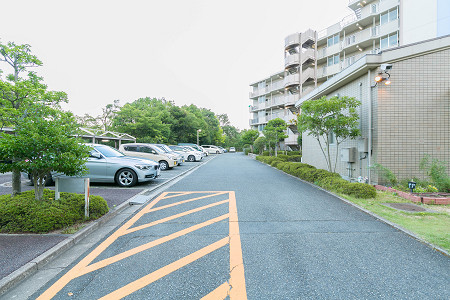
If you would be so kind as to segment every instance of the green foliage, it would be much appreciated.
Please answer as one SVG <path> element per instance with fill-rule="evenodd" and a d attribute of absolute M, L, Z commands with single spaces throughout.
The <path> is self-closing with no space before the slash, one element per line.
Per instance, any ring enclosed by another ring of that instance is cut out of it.
<path fill-rule="evenodd" d="M 330 152 L 331 136 L 333 134 L 336 140 L 336 149 L 338 149 L 340 144 L 345 140 L 349 138 L 354 138 L 360 135 L 358 123 L 359 117 L 357 107 L 362 103 L 354 98 L 348 97 L 332 97 L 328 99 L 325 96 L 319 99 L 306 101 L 301 104 L 301 113 L 298 118 L 298 125 L 299 131 L 314 137 L 318 142 L 324 156 L 326 160 L 329 171 L 334 171 L 337 163 L 337 154 L 333 165 Z M 322 145 L 323 141 L 326 144 Z"/>
<path fill-rule="evenodd" d="M 398 184 L 398 180 L 395 174 L 389 169 L 381 164 L 376 163 L 372 165 L 371 168 L 375 169 L 385 181 L 390 182 L 388 183 L 392 186 L 396 186 Z"/>
<path fill-rule="evenodd" d="M 241 138 L 243 143 L 246 144 L 252 145 L 259 136 L 259 132 L 257 130 L 251 129 L 249 130 L 244 130 Z"/>
<path fill-rule="evenodd" d="M 262 155 L 265 156 L 269 156 L 270 154 L 270 152 L 268 151 L 263 151 Z"/>
<path fill-rule="evenodd" d="M 283 156 L 279 155 L 278 157 L 262 156 L 257 156 L 256 159 L 279 169 L 285 172 L 301 179 L 315 184 L 327 190 L 352 196 L 358 198 L 365 198 L 363 199 L 374 198 L 376 195 L 376 189 L 371 185 L 359 183 L 351 183 L 341 178 L 339 174 L 330 172 L 322 169 L 317 169 L 313 166 L 298 162 L 283 161 L 282 159 L 290 156 Z"/>
<path fill-rule="evenodd" d="M 45 183 L 44 177 L 48 174 L 53 171 L 71 176 L 83 174 L 86 170 L 85 165 L 89 152 L 89 148 L 79 143 L 80 141 L 72 136 L 76 127 L 75 118 L 69 113 L 65 113 L 47 106 L 35 104 L 28 107 L 28 113 L 26 117 L 22 118 L 15 128 L 15 135 L 12 135 L 4 133 L 0 134 L 0 159 L 13 161 L 10 163 L 0 163 L 0 171 L 5 172 L 14 170 L 14 169 L 31 174 L 34 181 L 36 200 L 40 200 L 44 189 Z"/>
<path fill-rule="evenodd" d="M 290 156 L 298 156 L 300 155 L 301 157 L 301 152 L 299 151 L 287 151 L 286 154 Z"/>
<path fill-rule="evenodd" d="M 265 136 L 267 148 L 272 149 L 272 145 L 276 153 L 280 141 L 281 141 L 288 137 L 286 134 L 287 125 L 285 121 L 279 118 L 275 118 L 275 119 L 270 120 L 264 128 L 263 131 L 264 136 Z"/>
<path fill-rule="evenodd" d="M 259 136 L 254 142 L 253 144 L 255 153 L 257 153 L 261 154 L 264 149 L 264 147 L 266 143 L 266 138 L 263 136 Z"/>
<path fill-rule="evenodd" d="M 85 221 L 84 210 L 84 195 L 65 193 L 61 193 L 61 200 L 53 200 L 54 196 L 54 191 L 45 189 L 43 195 L 43 201 L 35 201 L 32 191 L 28 191 L 11 198 L 9 194 L 0 196 L 0 232 L 5 232 L 9 233 L 20 232 L 44 233 L 70 226 L 76 223 Z M 88 220 L 92 220 L 97 219 L 109 211 L 106 201 L 101 196 L 90 196 L 90 203 L 89 208 L 90 216 Z"/>
<path fill-rule="evenodd" d="M 437 189 L 441 192 L 450 192 L 450 177 L 446 171 L 446 162 L 433 158 L 430 155 L 426 154 L 421 161 L 419 166 L 421 170 L 425 171 L 427 176 L 431 178 L 432 182 Z"/>

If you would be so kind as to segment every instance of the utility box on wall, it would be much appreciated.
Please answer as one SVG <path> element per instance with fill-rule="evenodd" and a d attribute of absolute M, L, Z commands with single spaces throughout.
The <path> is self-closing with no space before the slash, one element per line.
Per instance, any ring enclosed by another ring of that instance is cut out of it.
<path fill-rule="evenodd" d="M 368 138 L 362 138 L 358 140 L 358 152 L 362 153 L 366 153 L 370 152 L 368 150 Z"/>
<path fill-rule="evenodd" d="M 356 162 L 357 156 L 357 151 L 356 147 L 351 147 L 347 148 L 342 148 L 340 152 L 341 160 L 343 162 L 353 163 Z"/>

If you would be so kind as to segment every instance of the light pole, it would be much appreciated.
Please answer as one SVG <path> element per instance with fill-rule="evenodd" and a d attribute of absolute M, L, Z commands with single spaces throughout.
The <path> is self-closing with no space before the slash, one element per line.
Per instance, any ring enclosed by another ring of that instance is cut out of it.
<path fill-rule="evenodd" d="M 199 132 L 201 132 L 201 129 L 198 129 L 197 132 L 197 145 L 199 145 Z"/>

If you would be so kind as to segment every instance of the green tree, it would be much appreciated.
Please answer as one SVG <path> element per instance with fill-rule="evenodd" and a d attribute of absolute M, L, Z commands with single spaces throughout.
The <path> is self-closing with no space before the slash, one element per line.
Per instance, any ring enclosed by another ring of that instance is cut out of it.
<path fill-rule="evenodd" d="M 257 151 L 260 155 L 264 149 L 264 147 L 266 144 L 266 138 L 263 136 L 259 136 L 255 141 L 253 145 L 254 145 L 255 151 Z"/>
<path fill-rule="evenodd" d="M 89 152 L 87 147 L 80 143 L 80 140 L 76 139 L 72 135 L 77 128 L 76 122 L 71 113 L 67 113 L 41 103 L 35 103 L 28 106 L 29 113 L 18 122 L 15 127 L 15 135 L 2 133 L 0 140 L 0 158 L 3 160 L 12 160 L 12 163 L 0 163 L 0 172 L 16 170 L 30 174 L 34 183 L 35 197 L 37 201 L 42 199 L 45 184 L 45 178 L 53 171 L 66 174 L 70 176 L 82 174 L 86 170 L 85 163 Z"/>
<path fill-rule="evenodd" d="M 243 145 L 247 144 L 251 145 L 252 150 L 253 152 L 253 144 L 255 140 L 259 137 L 259 133 L 257 130 L 251 129 L 249 130 L 244 130 L 241 137 Z"/>
<path fill-rule="evenodd" d="M 309 135 L 314 137 L 318 142 L 321 150 L 326 160 L 329 172 L 335 172 L 339 146 L 342 142 L 349 138 L 353 139 L 360 135 L 360 131 L 358 127 L 359 116 L 357 110 L 361 102 L 351 97 L 339 97 L 335 96 L 328 99 L 325 96 L 316 100 L 309 100 L 302 103 L 301 108 L 301 113 L 298 118 L 298 127 L 300 132 L 305 132 Z M 333 165 L 330 150 L 330 145 L 334 137 L 336 148 L 336 157 Z"/>
<path fill-rule="evenodd" d="M 7 75 L 5 79 L 0 78 L 0 116 L 3 126 L 7 125 L 14 127 L 30 114 L 30 107 L 35 103 L 43 103 L 56 105 L 63 101 L 67 103 L 67 95 L 63 92 L 47 91 L 47 86 L 42 83 L 42 78 L 37 76 L 35 72 L 28 72 L 26 79 L 19 76 L 29 68 L 39 66 L 43 64 L 37 57 L 31 54 L 31 48 L 29 44 L 17 45 L 12 42 L 5 44 L 0 43 L 0 62 L 6 63 L 6 65 L 12 69 L 13 73 Z M 16 168 L 12 168 L 12 196 L 21 192 L 20 170 Z M 12 156 L 11 158 L 15 163 L 18 158 Z M 15 132 L 16 138 L 19 133 Z"/>
<path fill-rule="evenodd" d="M 263 130 L 263 133 L 266 138 L 266 141 L 269 145 L 269 149 L 271 144 L 275 145 L 274 146 L 275 152 L 275 156 L 277 156 L 277 150 L 280 142 L 289 136 L 286 133 L 287 125 L 285 121 L 280 118 L 276 118 L 271 120 L 270 120 Z"/>
<path fill-rule="evenodd" d="M 230 125 L 224 125 L 226 126 L 222 126 L 222 128 L 224 135 L 225 139 L 224 140 L 224 147 L 228 148 L 231 147 L 235 147 L 240 148 L 241 146 L 241 133 L 238 128 L 235 127 Z"/>

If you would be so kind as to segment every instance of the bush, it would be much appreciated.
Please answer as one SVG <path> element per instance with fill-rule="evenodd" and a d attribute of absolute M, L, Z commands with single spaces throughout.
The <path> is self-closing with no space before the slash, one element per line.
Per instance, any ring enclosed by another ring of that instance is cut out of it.
<path fill-rule="evenodd" d="M 318 183 L 316 184 L 323 188 L 325 188 L 324 189 L 339 193 L 344 193 L 349 182 L 345 180 L 340 177 L 332 176 L 321 179 Z"/>
<path fill-rule="evenodd" d="M 21 232 L 44 233 L 70 226 L 76 223 L 85 221 L 84 210 L 84 195 L 67 193 L 61 193 L 61 200 L 53 200 L 54 196 L 54 191 L 45 189 L 42 201 L 36 201 L 34 197 L 34 190 L 21 193 L 13 198 L 9 195 L 4 195 L 0 196 L 0 232 Z M 92 220 L 97 219 L 109 211 L 106 201 L 101 196 L 90 196 L 90 203 L 89 208 L 90 216 L 88 220 Z"/>
<path fill-rule="evenodd" d="M 251 149 L 249 148 L 244 148 L 244 154 L 247 155 L 248 155 L 249 152 L 250 154 Z"/>
<path fill-rule="evenodd" d="M 269 156 L 270 155 L 269 151 L 263 151 L 262 155 L 265 156 Z"/>
<path fill-rule="evenodd" d="M 373 186 L 368 184 L 360 183 L 354 182 L 356 183 L 349 183 L 345 186 L 344 187 L 343 193 L 357 198 L 361 198 L 365 199 L 374 198 L 376 197 L 376 190 Z"/>
<path fill-rule="evenodd" d="M 300 151 L 288 151 L 285 153 L 289 156 L 296 156 L 301 155 Z"/>
<path fill-rule="evenodd" d="M 431 158 L 431 155 L 425 155 L 423 159 L 421 160 L 420 165 L 420 169 L 424 170 L 429 177 L 431 178 L 432 182 L 437 189 L 441 192 L 450 192 L 450 176 L 446 172 L 446 163 L 437 159 Z"/>

